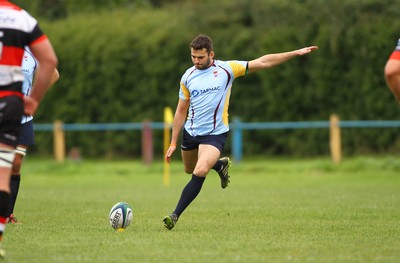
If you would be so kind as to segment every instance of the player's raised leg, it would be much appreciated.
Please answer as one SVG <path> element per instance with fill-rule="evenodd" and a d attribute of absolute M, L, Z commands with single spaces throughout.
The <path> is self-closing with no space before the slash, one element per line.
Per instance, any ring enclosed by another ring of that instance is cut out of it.
<path fill-rule="evenodd" d="M 230 167 L 232 162 L 231 161 L 229 157 L 223 157 L 219 159 L 213 167 L 214 170 L 217 171 L 220 177 L 221 181 L 221 186 L 224 190 L 227 187 L 230 182 L 229 177 L 230 179 L 229 172 L 229 167 Z"/>

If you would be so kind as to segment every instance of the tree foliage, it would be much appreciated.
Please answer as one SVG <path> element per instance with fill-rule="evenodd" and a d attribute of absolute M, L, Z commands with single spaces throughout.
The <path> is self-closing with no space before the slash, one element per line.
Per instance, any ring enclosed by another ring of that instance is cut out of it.
<path fill-rule="evenodd" d="M 35 119 L 37 123 L 48 123 L 58 119 L 68 123 L 137 122 L 145 120 L 162 121 L 164 107 L 176 105 L 180 78 L 186 68 L 190 66 L 189 41 L 199 33 L 206 33 L 213 38 L 217 59 L 251 60 L 264 54 L 287 51 L 310 45 L 319 45 L 318 51 L 308 56 L 300 57 L 272 69 L 256 73 L 235 81 L 231 95 L 230 118 L 237 117 L 246 122 L 328 120 L 330 114 L 336 113 L 344 120 L 379 120 L 396 119 L 399 114 L 399 110 L 393 97 L 387 88 L 383 76 L 383 68 L 399 37 L 400 10 L 393 8 L 399 1 L 391 5 L 379 0 L 354 1 L 350 0 L 333 1 L 315 0 L 290 1 L 275 0 L 167 1 L 157 0 L 82 1 L 30 1 L 30 6 L 44 18 L 40 20 L 42 27 L 53 43 L 60 60 L 59 67 L 61 78 L 52 91 L 47 94 Z M 247 131 L 244 136 L 246 154 L 274 154 L 315 155 L 328 153 L 328 131 L 307 129 L 295 131 Z M 68 146 L 80 146 L 86 155 L 140 155 L 140 133 L 134 135 L 128 132 L 86 132 L 81 134 L 68 133 Z M 342 132 L 346 153 L 396 151 L 400 146 L 395 129 L 347 129 Z M 49 148 L 52 139 L 42 134 L 37 134 L 38 151 Z M 162 149 L 161 135 L 155 132 L 156 149 Z"/>

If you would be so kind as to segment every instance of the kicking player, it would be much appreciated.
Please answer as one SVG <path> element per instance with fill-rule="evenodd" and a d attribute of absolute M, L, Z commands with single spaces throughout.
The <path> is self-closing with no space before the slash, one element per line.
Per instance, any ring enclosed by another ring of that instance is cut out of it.
<path fill-rule="evenodd" d="M 235 60 L 225 61 L 214 59 L 213 43 L 210 37 L 203 35 L 199 35 L 190 43 L 191 58 L 194 65 L 185 72 L 181 79 L 179 95 L 179 99 L 174 118 L 170 146 L 164 159 L 169 163 L 176 149 L 180 132 L 184 126 L 181 152 L 185 172 L 193 175 L 183 190 L 175 210 L 169 215 L 165 216 L 163 220 L 165 227 L 170 230 L 174 227 L 180 216 L 189 205 L 197 196 L 210 169 L 216 170 L 220 175 L 222 188 L 226 187 L 229 182 L 228 169 L 230 165 L 229 157 L 219 159 L 229 132 L 228 117 L 228 110 L 230 94 L 233 81 L 237 78 L 263 69 L 270 68 L 296 57 L 308 54 L 317 49 L 316 45 L 288 52 L 273 54 L 268 54 L 250 61 L 239 61 Z"/>
<path fill-rule="evenodd" d="M 14 161 L 12 166 L 12 170 L 10 184 L 10 189 L 11 193 L 10 198 L 8 223 L 18 223 L 18 221 L 14 214 L 14 209 L 18 194 L 20 185 L 21 176 L 21 169 L 23 158 L 25 157 L 28 147 L 34 144 L 33 116 L 23 116 L 21 122 L 22 126 L 18 138 Z M 24 81 L 22 87 L 22 91 L 25 96 L 29 96 L 32 86 L 35 73 L 38 66 L 37 60 L 36 60 L 28 47 L 25 47 L 25 51 L 23 56 L 22 67 L 22 71 L 24 75 Z M 59 73 L 57 69 L 55 69 L 52 75 L 50 86 L 52 86 L 59 78 Z"/>
<path fill-rule="evenodd" d="M 16 5 L 8 1 L 0 0 L 0 257 L 4 257 L 5 253 L 1 245 L 6 226 L 9 209 L 10 185 L 11 170 L 14 159 L 18 136 L 20 131 L 22 114 L 29 115 L 33 115 L 37 109 L 50 84 L 52 74 L 57 66 L 57 57 L 50 42 L 39 26 L 37 20 L 25 11 Z M 30 95 L 25 97 L 22 92 L 22 83 L 24 78 L 21 67 L 25 46 L 29 46 L 33 54 L 38 61 L 40 65 L 37 71 Z"/>

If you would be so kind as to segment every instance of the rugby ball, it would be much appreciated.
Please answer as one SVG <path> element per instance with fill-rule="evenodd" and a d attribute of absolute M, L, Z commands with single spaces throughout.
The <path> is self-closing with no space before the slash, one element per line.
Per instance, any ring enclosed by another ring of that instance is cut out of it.
<path fill-rule="evenodd" d="M 111 227 L 116 230 L 121 231 L 125 230 L 131 223 L 133 218 L 133 211 L 131 206 L 125 202 L 118 202 L 118 203 L 114 205 L 111 209 L 109 213 L 109 219 Z"/>

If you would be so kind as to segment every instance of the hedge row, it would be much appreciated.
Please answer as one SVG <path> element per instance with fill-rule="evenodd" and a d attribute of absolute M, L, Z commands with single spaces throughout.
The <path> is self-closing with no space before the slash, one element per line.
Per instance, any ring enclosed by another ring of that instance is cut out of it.
<path fill-rule="evenodd" d="M 213 37 L 217 59 L 231 59 L 250 60 L 264 54 L 291 50 L 310 45 L 319 45 L 319 50 L 309 56 L 298 58 L 277 67 L 236 80 L 231 95 L 230 118 L 237 117 L 247 122 L 328 120 L 330 113 L 336 113 L 344 120 L 394 120 L 399 114 L 399 108 L 386 86 L 383 76 L 383 68 L 399 37 L 400 10 L 380 0 L 357 1 L 347 0 L 340 1 L 223 0 L 219 1 L 179 1 L 178 5 L 172 1 L 157 7 L 153 5 L 140 5 L 130 8 L 99 9 L 94 12 L 78 12 L 56 20 L 41 20 L 42 26 L 51 39 L 59 57 L 61 78 L 52 91 L 47 94 L 36 117 L 36 123 L 48 123 L 58 119 L 68 123 L 138 122 L 145 120 L 162 121 L 164 106 L 176 107 L 180 76 L 191 63 L 188 45 L 192 38 L 201 32 Z M 328 131 L 308 129 L 295 131 L 249 131 L 244 134 L 246 154 L 314 155 L 329 154 L 328 141 Z M 140 134 L 125 132 L 87 132 L 81 133 L 71 132 L 67 134 L 68 147 L 80 147 L 86 156 L 140 156 Z M 396 129 L 348 129 L 343 132 L 345 154 L 366 153 L 397 152 L 400 146 Z M 51 152 L 51 135 L 37 132 L 37 146 L 34 150 L 41 153 Z M 155 132 L 155 153 L 161 155 L 162 148 L 161 134 Z M 229 142 L 225 151 L 229 152 L 231 146 Z"/>

